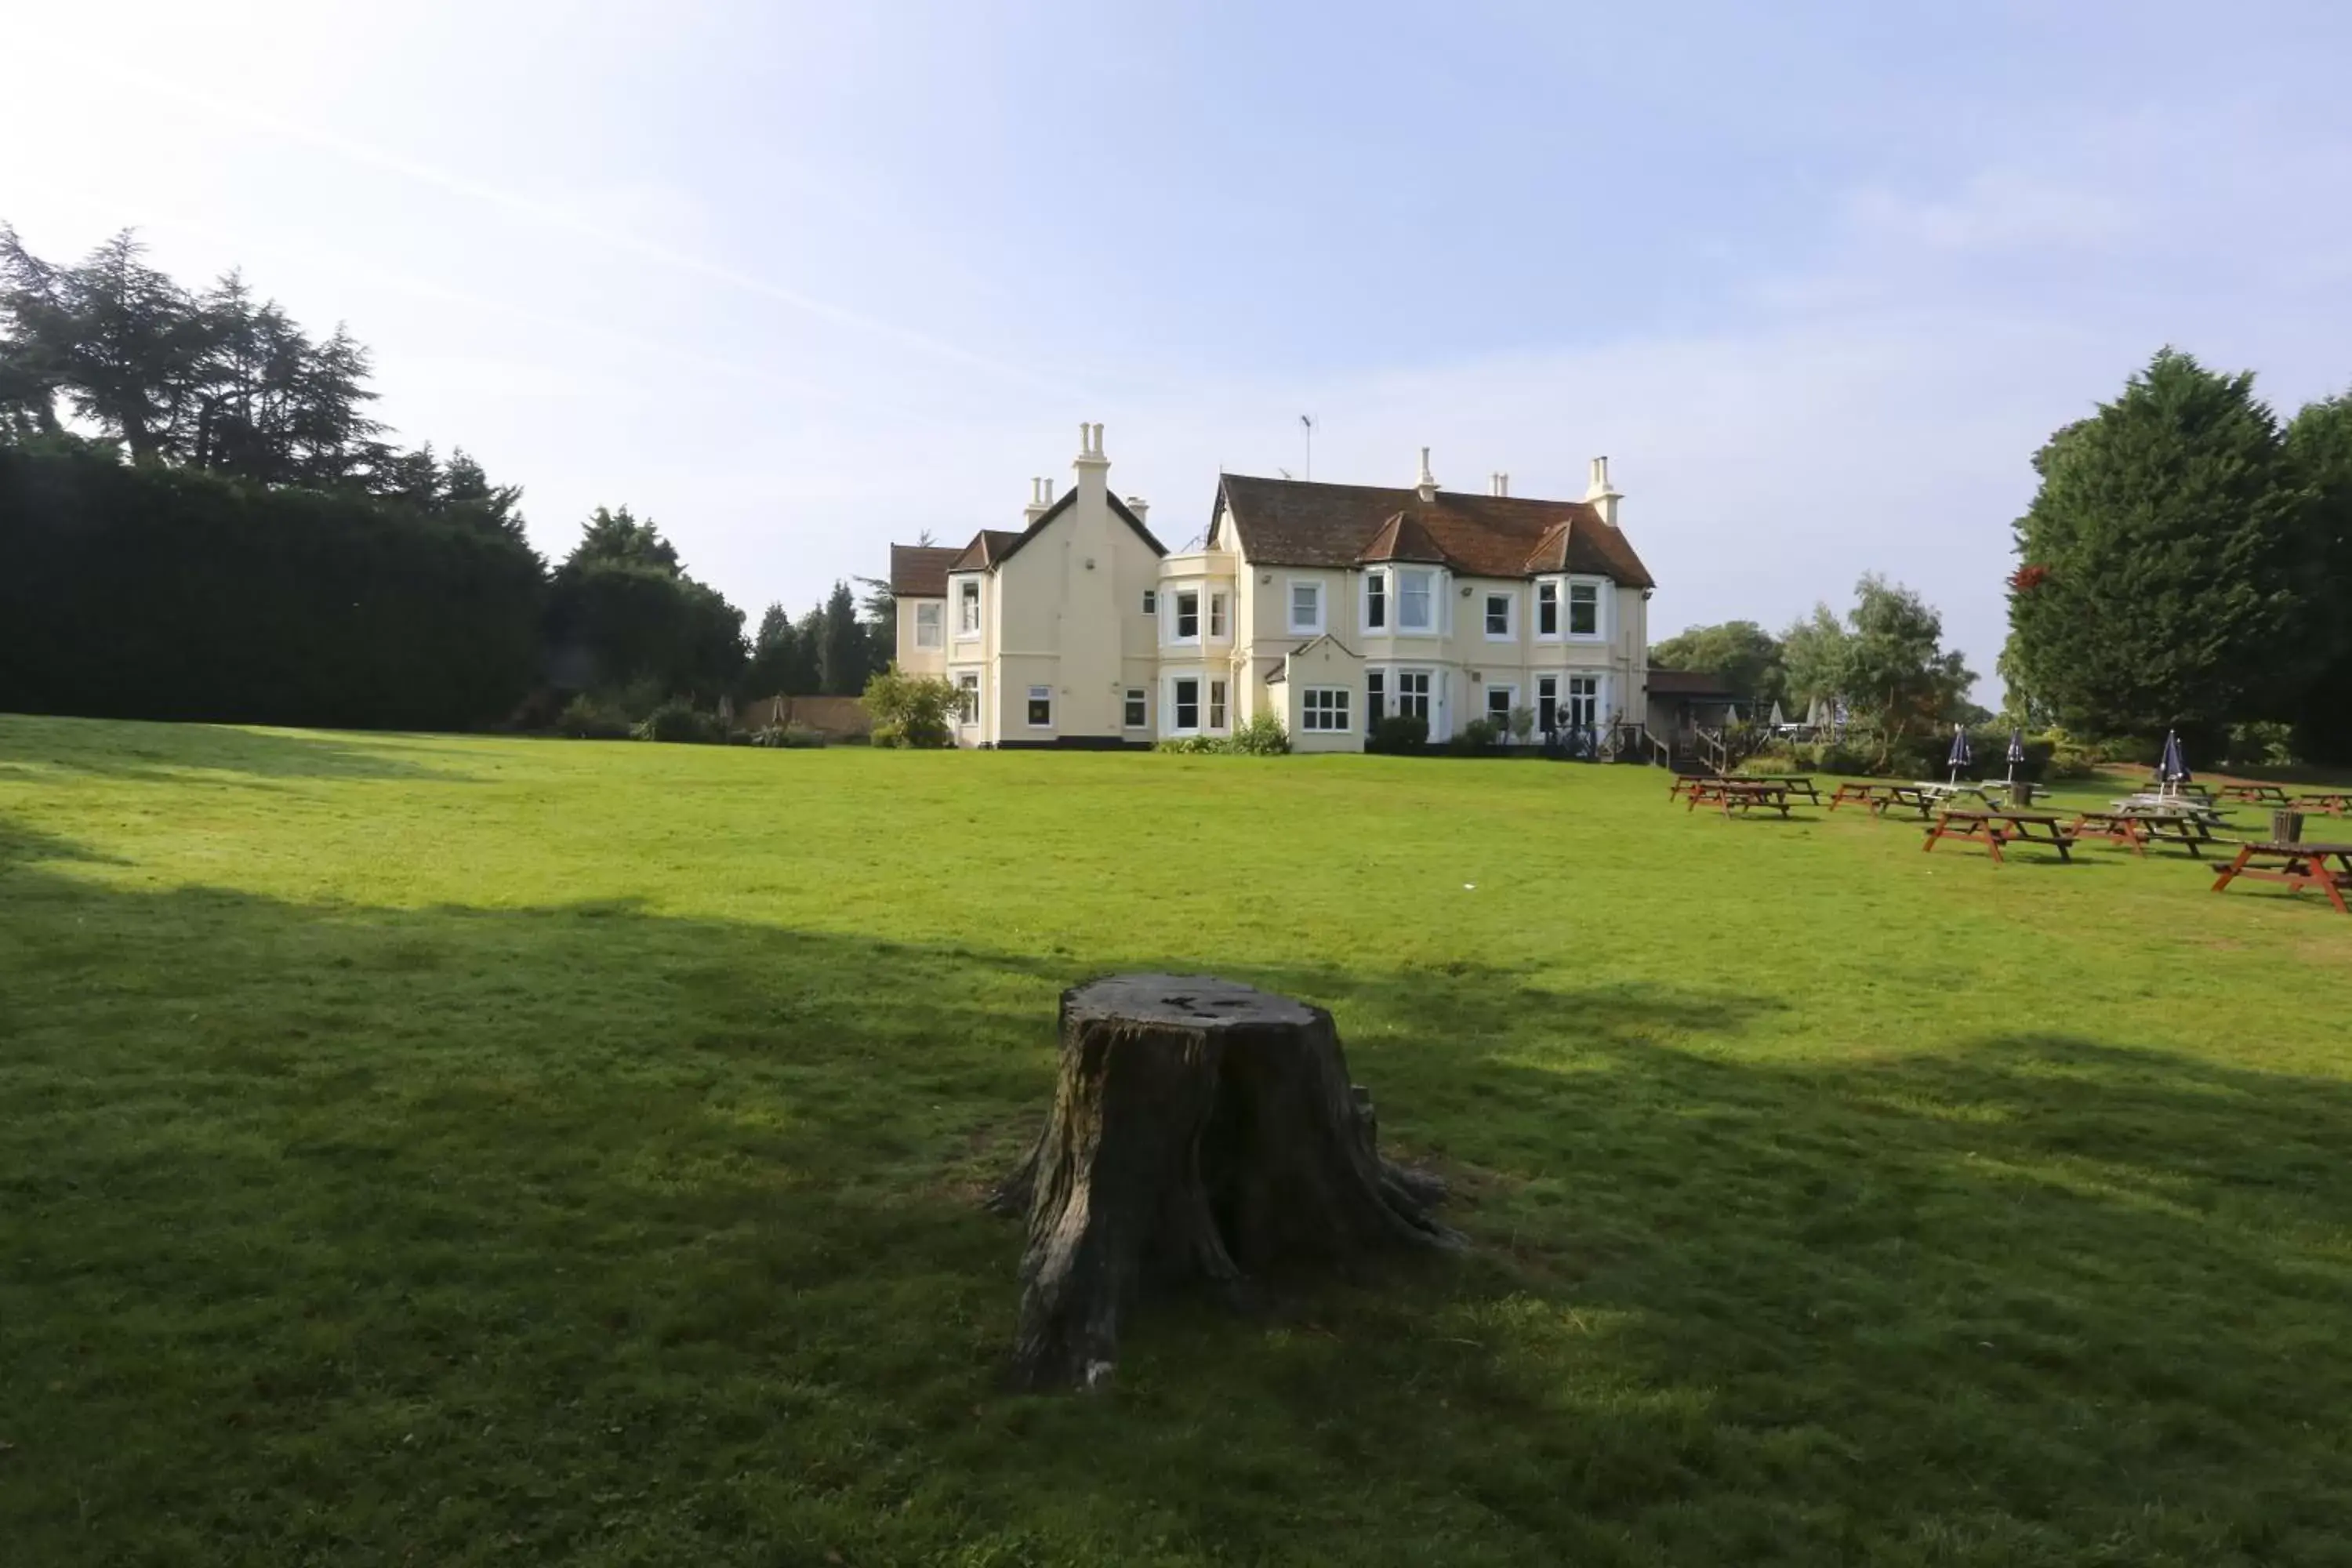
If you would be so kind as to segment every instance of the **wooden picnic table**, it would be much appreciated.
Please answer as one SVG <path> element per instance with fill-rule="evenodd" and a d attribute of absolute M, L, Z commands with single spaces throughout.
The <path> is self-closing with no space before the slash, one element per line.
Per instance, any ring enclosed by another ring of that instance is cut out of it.
<path fill-rule="evenodd" d="M 1835 784 L 1828 807 L 1832 812 L 1844 804 L 1862 804 L 1876 811 L 1876 803 L 1886 796 L 1895 786 L 1887 784 L 1864 782 L 1842 782 Z"/>
<path fill-rule="evenodd" d="M 2336 816 L 2352 815 L 2352 793 L 2336 792 L 2321 792 L 2298 795 L 2290 804 L 2290 808 L 2305 813 Z"/>
<path fill-rule="evenodd" d="M 2291 804 L 2290 796 L 2282 786 L 2273 784 L 2225 784 L 2219 792 L 2223 800 L 2249 804 L 2264 804 L 2284 806 Z"/>
<path fill-rule="evenodd" d="M 1924 822 L 1943 804 L 1946 797 L 1934 787 L 1916 784 L 1891 784 L 1884 787 L 1884 793 L 1872 796 L 1871 808 L 1874 815 L 1884 816 L 1890 808 L 1899 807 L 1915 811 Z"/>
<path fill-rule="evenodd" d="M 1935 821 L 1927 826 L 1923 850 L 1932 850 L 1940 840 L 1958 839 L 1985 844 L 1995 864 L 2003 864 L 2002 845 L 2020 841 L 2047 843 L 2057 849 L 2062 861 L 2071 861 L 2072 835 L 2055 814 L 2018 810 L 1966 809 L 1947 806 L 1939 809 Z"/>
<path fill-rule="evenodd" d="M 1821 805 L 1821 797 L 1815 781 L 1809 775 L 1782 775 L 1752 773 L 1739 775 L 1743 778 L 1782 785 L 1792 795 L 1801 795 L 1813 805 Z"/>
<path fill-rule="evenodd" d="M 1719 805 L 1727 819 L 1735 809 L 1748 813 L 1758 809 L 1775 810 L 1786 819 L 1790 815 L 1791 805 L 1787 785 L 1765 781 L 1730 778 L 1694 778 L 1685 791 L 1686 811 L 1695 811 L 1699 804 Z"/>
<path fill-rule="evenodd" d="M 2242 878 L 2279 882 L 2298 892 L 2308 886 L 2320 888 L 2338 912 L 2352 913 L 2345 897 L 2347 888 L 2352 888 L 2352 843 L 2242 843 L 2235 858 L 2219 873 L 2212 890 L 2221 892 L 2235 879 Z"/>
<path fill-rule="evenodd" d="M 2187 847 L 2193 858 L 2202 858 L 2200 845 L 2217 842 L 2214 827 L 2223 825 L 2215 812 L 2192 810 L 2163 810 L 2120 805 L 2112 811 L 2080 811 L 2072 831 L 2074 839 L 2095 838 L 2126 845 L 2144 858 L 2147 844 L 2157 839 L 2177 842 Z"/>

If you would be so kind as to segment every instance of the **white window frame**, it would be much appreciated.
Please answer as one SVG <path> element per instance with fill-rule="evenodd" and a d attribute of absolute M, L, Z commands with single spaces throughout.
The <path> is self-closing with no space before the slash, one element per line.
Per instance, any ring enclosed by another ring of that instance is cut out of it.
<path fill-rule="evenodd" d="M 1050 685 L 1037 684 L 1027 688 L 1027 726 L 1033 729 L 1054 729 L 1054 689 Z M 1045 704 L 1045 719 L 1041 722 L 1034 715 L 1035 705 L 1041 701 Z"/>
<path fill-rule="evenodd" d="M 1558 675 L 1547 674 L 1538 677 L 1536 703 L 1538 733 L 1548 733 L 1559 725 L 1559 715 L 1560 710 L 1559 679 Z M 1551 709 L 1548 721 L 1545 710 L 1548 703 Z"/>
<path fill-rule="evenodd" d="M 956 641 L 975 640 L 981 637 L 982 622 L 981 584 L 976 578 L 965 578 L 958 584 L 958 617 L 955 634 Z"/>
<path fill-rule="evenodd" d="M 958 672 L 956 679 L 958 692 L 958 727 L 971 728 L 979 724 L 981 710 L 981 679 L 978 671 L 966 670 Z"/>
<path fill-rule="evenodd" d="M 1486 688 L 1486 696 L 1485 710 L 1478 716 L 1497 723 L 1500 740 L 1509 740 L 1508 717 L 1510 710 L 1517 705 L 1517 686 L 1508 682 L 1489 682 Z M 1495 711 L 1494 696 L 1498 692 L 1505 696 L 1502 711 L 1499 715 Z"/>
<path fill-rule="evenodd" d="M 1171 594 L 1171 642 L 1181 645 L 1199 645 L 1202 641 L 1202 593 L 1196 589 L 1179 589 Z M 1186 634 L 1182 628 L 1186 612 L 1184 606 L 1188 599 L 1192 604 L 1192 632 Z"/>
<path fill-rule="evenodd" d="M 1213 592 L 1208 595 L 1208 619 L 1206 632 L 1210 640 L 1225 641 L 1230 640 L 1231 633 L 1228 595 L 1221 592 Z"/>
<path fill-rule="evenodd" d="M 1360 597 L 1360 626 L 1363 633 L 1387 635 L 1393 629 L 1393 596 L 1387 580 L 1389 574 L 1385 570 L 1375 568 L 1365 572 Z M 1380 621 L 1375 625 L 1371 613 L 1377 601 L 1381 612 Z"/>
<path fill-rule="evenodd" d="M 1568 577 L 1562 595 L 1562 633 L 1566 641 L 1580 643 L 1600 643 L 1607 641 L 1612 628 L 1609 623 L 1609 579 L 1585 576 Z M 1588 633 L 1573 631 L 1576 591 L 1583 588 L 1592 589 L 1594 630 Z"/>
<path fill-rule="evenodd" d="M 1366 733 L 1370 733 L 1372 726 L 1387 714 L 1388 689 L 1387 667 L 1370 667 L 1365 670 L 1366 702 L 1365 706 Z M 1375 686 L 1380 689 L 1378 697 L 1373 696 Z"/>
<path fill-rule="evenodd" d="M 1171 674 L 1168 679 L 1166 717 L 1169 733 L 1174 735 L 1192 735 L 1202 732 L 1201 721 L 1206 700 L 1206 675 L 1198 673 Z M 1192 709 L 1192 723 L 1188 727 L 1182 724 L 1181 717 L 1185 704 L 1180 689 L 1188 681 L 1194 686 L 1194 693 L 1191 705 Z"/>
<path fill-rule="evenodd" d="M 1518 641 L 1516 609 L 1517 601 L 1516 591 L 1487 588 L 1480 591 L 1480 622 L 1486 641 L 1496 643 L 1507 643 Z M 1504 630 L 1498 633 L 1491 627 L 1491 615 L 1494 600 L 1502 600 L 1504 607 Z"/>
<path fill-rule="evenodd" d="M 1149 730 L 1150 721 L 1148 688 L 1124 688 L 1122 695 L 1122 728 L 1131 731 Z"/>
<path fill-rule="evenodd" d="M 1286 618 L 1289 634 L 1295 636 L 1316 636 L 1323 633 L 1328 617 L 1328 587 L 1320 579 L 1294 577 L 1286 580 L 1285 590 Z M 1314 597 L 1314 612 L 1311 621 L 1302 621 L 1297 614 L 1298 595 L 1302 589 L 1310 591 Z"/>
<path fill-rule="evenodd" d="M 1205 729 L 1213 733 L 1224 732 L 1230 729 L 1230 683 L 1226 678 L 1212 676 L 1207 679 Z"/>
<path fill-rule="evenodd" d="M 936 650 L 944 647 L 944 626 L 946 605 L 944 601 L 921 601 L 914 604 L 914 645 L 918 649 Z"/>
<path fill-rule="evenodd" d="M 1536 586 L 1535 641 L 1543 642 L 1557 642 L 1561 640 L 1566 600 L 1562 579 L 1556 577 L 1538 578 Z M 1543 628 L 1543 612 L 1548 595 L 1552 612 L 1552 626 L 1549 631 Z"/>
<path fill-rule="evenodd" d="M 1603 703 L 1606 694 L 1605 678 L 1598 671 L 1568 671 L 1567 686 L 1561 696 L 1561 723 L 1566 727 L 1598 727 L 1604 720 Z M 1575 716 L 1575 706 L 1579 700 L 1576 685 L 1580 681 L 1591 683 L 1591 718 L 1580 726 Z"/>
<path fill-rule="evenodd" d="M 1300 728 L 1303 732 L 1339 734 L 1352 734 L 1351 688 L 1331 686 L 1311 686 L 1301 688 Z M 1322 705 L 1318 707 L 1317 699 L 1324 700 Z"/>
<path fill-rule="evenodd" d="M 1433 738 L 1436 738 L 1440 710 L 1437 670 L 1427 667 L 1392 667 L 1390 672 L 1392 689 L 1389 695 L 1391 714 L 1406 715 L 1404 683 L 1409 679 L 1418 679 L 1423 684 L 1423 689 L 1417 694 L 1423 709 L 1423 715 L 1430 724 Z"/>
<path fill-rule="evenodd" d="M 1435 567 L 1400 567 L 1392 573 L 1396 585 L 1393 635 L 1403 637 L 1437 637 L 1443 635 L 1444 613 L 1442 601 L 1444 585 L 1440 573 Z M 1405 611 L 1408 582 L 1417 578 L 1425 582 L 1424 593 L 1426 624 L 1419 626 L 1409 625 Z"/>

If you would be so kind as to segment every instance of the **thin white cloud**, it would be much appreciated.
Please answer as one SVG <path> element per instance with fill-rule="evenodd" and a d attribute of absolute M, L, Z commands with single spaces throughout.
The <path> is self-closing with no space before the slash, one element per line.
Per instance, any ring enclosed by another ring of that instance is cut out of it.
<path fill-rule="evenodd" d="M 198 91 L 161 75 L 92 55 L 78 55 L 81 67 L 187 108 L 487 205 L 553 232 L 567 234 L 635 258 L 778 303 L 816 320 L 848 329 L 929 357 L 966 365 L 1003 381 L 1040 389 L 1056 386 L 1051 380 L 917 329 L 844 307 L 730 265 L 693 255 L 585 216 L 570 205 L 524 195 L 323 130 L 299 124 L 241 102 Z"/>

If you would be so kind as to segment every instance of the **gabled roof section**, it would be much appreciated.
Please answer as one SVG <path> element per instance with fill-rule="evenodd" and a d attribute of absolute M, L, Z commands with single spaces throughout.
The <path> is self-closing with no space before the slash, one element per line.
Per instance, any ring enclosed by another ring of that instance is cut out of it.
<path fill-rule="evenodd" d="M 1023 531 L 983 530 L 950 569 L 953 571 L 995 570 L 1028 542 L 1038 536 L 1075 504 L 1079 493 L 1076 489 L 1066 492 Z M 1157 556 L 1165 557 L 1169 552 L 1137 515 L 1113 493 L 1105 496 L 1112 511 L 1130 527 Z"/>
<path fill-rule="evenodd" d="M 1598 574 L 1629 587 L 1654 587 L 1654 580 L 1622 531 L 1605 522 L 1591 503 L 1439 491 L 1433 501 L 1423 502 L 1415 489 L 1329 484 L 1229 474 L 1222 478 L 1210 527 L 1213 541 L 1235 547 L 1254 564 L 1349 569 L 1375 559 L 1438 561 L 1465 574 L 1517 579 L 1549 571 Z M 1216 531 L 1229 514 L 1236 539 L 1219 540 Z"/>
<path fill-rule="evenodd" d="M 1410 514 L 1401 511 L 1388 520 L 1356 558 L 1360 563 L 1404 562 L 1446 563 L 1448 557 L 1431 537 L 1422 522 Z"/>
<path fill-rule="evenodd" d="M 1282 684 L 1286 679 L 1288 666 L 1300 657 L 1326 643 L 1347 659 L 1357 660 L 1361 657 L 1328 631 L 1310 638 L 1276 662 L 1273 668 L 1265 679 L 1267 685 Z"/>
<path fill-rule="evenodd" d="M 890 548 L 890 584 L 893 595 L 898 597 L 944 597 L 947 591 L 946 575 L 961 552 L 955 547 L 910 546 L 893 544 Z"/>
<path fill-rule="evenodd" d="M 1022 542 L 1024 535 L 1018 531 L 983 529 L 977 533 L 970 544 L 959 553 L 947 569 L 950 574 L 992 570 Z M 943 574 L 941 593 L 945 593 Z"/>

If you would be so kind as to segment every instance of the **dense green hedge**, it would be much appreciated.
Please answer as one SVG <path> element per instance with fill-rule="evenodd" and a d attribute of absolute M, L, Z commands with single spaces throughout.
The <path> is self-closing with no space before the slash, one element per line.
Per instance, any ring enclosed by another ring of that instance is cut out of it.
<path fill-rule="evenodd" d="M 394 503 L 320 491 L 262 489 L 197 471 L 122 463 L 107 452 L 0 447 L 0 710 L 346 727 L 439 729 L 478 727 L 506 719 L 538 677 L 543 566 L 527 544 L 490 528 L 426 517 Z"/>

